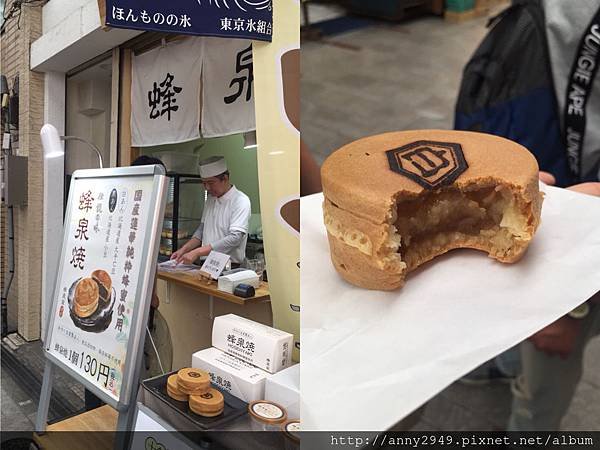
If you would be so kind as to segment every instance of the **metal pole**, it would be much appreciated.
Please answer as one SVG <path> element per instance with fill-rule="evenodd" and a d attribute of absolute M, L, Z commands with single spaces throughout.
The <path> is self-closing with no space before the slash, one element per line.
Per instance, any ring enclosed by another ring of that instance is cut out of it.
<path fill-rule="evenodd" d="M 131 390 L 130 396 L 127 402 L 127 409 L 119 411 L 117 423 L 116 435 L 114 445 L 114 449 L 129 449 L 131 445 L 132 441 L 136 403 L 140 382 L 142 370 L 142 365 L 144 362 L 144 347 L 145 339 L 140 339 L 140 343 L 136 352 L 134 377 L 133 378 L 133 384 L 136 388 Z M 145 313 L 142 317 L 147 322 L 148 317 Z"/>
<path fill-rule="evenodd" d="M 132 441 L 132 435 L 131 424 L 135 410 L 135 404 L 130 404 L 127 410 L 121 411 L 118 413 L 117 427 L 114 444 L 114 449 L 124 450 L 129 449 Z"/>
<path fill-rule="evenodd" d="M 102 170 L 103 166 L 103 161 L 101 153 L 97 146 L 96 146 L 92 143 L 82 138 L 81 138 L 74 136 L 62 136 L 59 138 L 65 141 L 71 140 L 81 142 L 86 144 L 93 150 L 94 150 L 98 157 L 99 161 L 99 166 Z"/>
<path fill-rule="evenodd" d="M 14 266 L 14 229 L 13 206 L 7 206 L 8 218 L 7 224 L 8 232 L 8 250 L 8 280 L 4 280 L 5 282 L 4 291 L 2 292 L 1 301 L 1 336 L 4 337 L 8 334 L 8 309 L 7 305 L 9 292 L 14 278 L 15 267 Z"/>
<path fill-rule="evenodd" d="M 48 413 L 52 389 L 52 382 L 54 367 L 51 361 L 46 360 L 45 365 L 42 388 L 41 391 L 36 420 L 36 433 L 40 435 L 44 434 L 46 430 Z"/>

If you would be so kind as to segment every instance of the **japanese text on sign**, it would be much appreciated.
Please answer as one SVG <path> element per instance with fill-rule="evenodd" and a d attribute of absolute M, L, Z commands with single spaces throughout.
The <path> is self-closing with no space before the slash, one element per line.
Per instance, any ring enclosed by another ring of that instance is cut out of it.
<path fill-rule="evenodd" d="M 177 33 L 225 37 L 232 37 L 271 41 L 273 32 L 273 23 L 272 0 L 238 0 L 230 2 L 209 1 L 171 0 L 167 3 L 159 0 L 146 0 L 141 8 L 138 0 L 106 0 L 106 24 L 114 27 Z"/>
<path fill-rule="evenodd" d="M 201 271 L 208 273 L 213 279 L 217 279 L 221 274 L 225 268 L 231 256 L 215 251 L 211 251 L 207 257 L 204 263 L 201 268 Z"/>

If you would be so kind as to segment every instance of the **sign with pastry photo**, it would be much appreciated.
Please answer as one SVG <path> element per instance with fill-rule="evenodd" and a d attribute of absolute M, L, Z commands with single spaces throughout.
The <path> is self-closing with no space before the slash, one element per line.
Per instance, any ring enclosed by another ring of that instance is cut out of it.
<path fill-rule="evenodd" d="M 140 279 L 144 268 L 142 257 L 148 224 L 155 207 L 150 204 L 153 187 L 153 176 L 119 178 L 113 177 L 74 179 L 71 188 L 70 220 L 65 224 L 66 242 L 62 271 L 57 278 L 58 298 L 47 345 L 48 351 L 110 396 L 118 401 L 122 382 L 134 308 Z"/>

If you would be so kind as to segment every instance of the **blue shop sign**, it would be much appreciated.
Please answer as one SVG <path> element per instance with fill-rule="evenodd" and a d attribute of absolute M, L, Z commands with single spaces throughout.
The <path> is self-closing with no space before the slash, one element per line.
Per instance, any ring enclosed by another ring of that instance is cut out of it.
<path fill-rule="evenodd" d="M 106 25 L 117 28 L 136 29 L 140 30 L 209 36 L 250 39 L 268 41 L 272 41 L 272 0 L 170 0 L 166 2 L 162 0 L 106 0 Z"/>

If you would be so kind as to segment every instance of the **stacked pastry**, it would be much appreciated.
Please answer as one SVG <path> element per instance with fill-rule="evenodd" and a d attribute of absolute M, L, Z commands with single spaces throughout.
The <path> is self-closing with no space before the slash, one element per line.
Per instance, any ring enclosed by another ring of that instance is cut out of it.
<path fill-rule="evenodd" d="M 178 375 L 174 374 L 168 377 L 167 384 L 167 392 L 170 397 L 174 399 L 179 401 L 186 402 L 189 400 L 189 395 L 179 390 L 178 385 Z"/>
<path fill-rule="evenodd" d="M 223 412 L 224 406 L 224 398 L 221 392 L 214 388 L 210 388 L 206 393 L 197 395 L 190 395 L 189 402 L 190 409 L 196 414 L 207 417 L 214 417 L 219 415 Z"/>
<path fill-rule="evenodd" d="M 183 368 L 168 378 L 167 385 L 167 392 L 170 397 L 179 401 L 188 401 L 190 409 L 195 413 L 202 416 L 209 417 L 217 416 L 223 412 L 224 406 L 224 397 L 219 391 L 211 387 L 210 378 L 208 373 L 202 370 L 193 368 Z"/>

